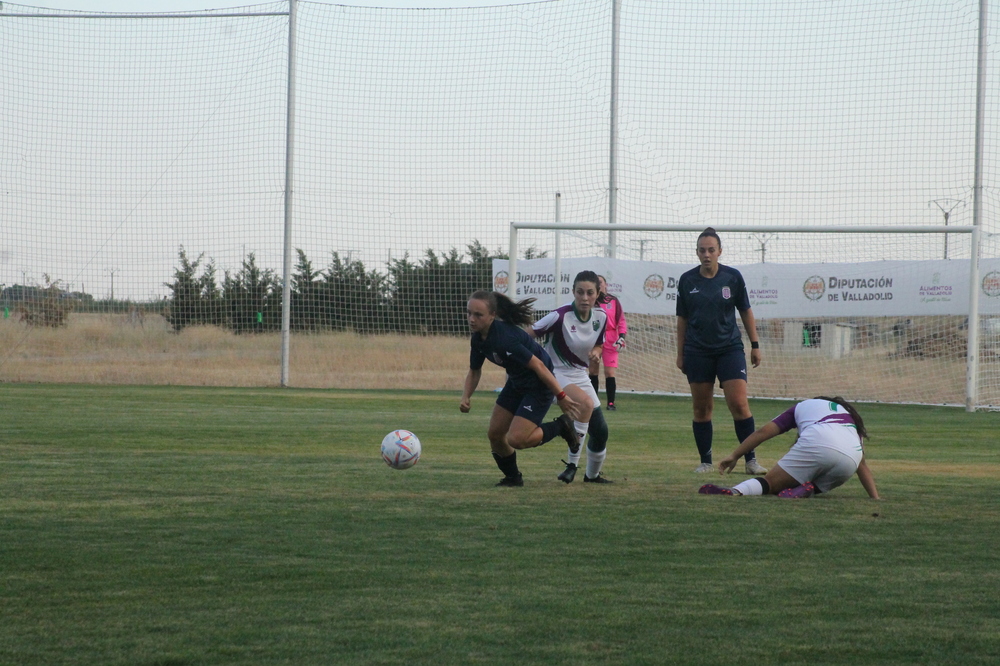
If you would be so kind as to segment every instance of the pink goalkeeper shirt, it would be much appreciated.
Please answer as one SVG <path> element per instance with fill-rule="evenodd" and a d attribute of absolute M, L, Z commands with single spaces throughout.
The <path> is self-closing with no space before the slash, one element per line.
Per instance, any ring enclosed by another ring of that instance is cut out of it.
<path fill-rule="evenodd" d="M 627 334 L 627 324 L 624 312 L 622 308 L 621 303 L 617 297 L 609 295 L 608 301 L 600 303 L 600 307 L 607 313 L 607 322 L 605 334 L 604 345 L 605 349 L 611 349 L 618 338 Z"/>

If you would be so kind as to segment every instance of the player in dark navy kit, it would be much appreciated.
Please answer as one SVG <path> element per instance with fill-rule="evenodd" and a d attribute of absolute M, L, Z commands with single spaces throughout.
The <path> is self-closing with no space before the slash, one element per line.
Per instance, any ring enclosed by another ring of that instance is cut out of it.
<path fill-rule="evenodd" d="M 751 362 L 754 368 L 760 366 L 761 356 L 756 327 L 745 282 L 739 270 L 719 264 L 721 240 L 713 228 L 709 227 L 699 235 L 697 246 L 700 266 L 684 273 L 677 283 L 677 367 L 687 375 L 693 399 L 693 433 L 702 463 L 693 471 L 703 473 L 714 471 L 712 460 L 714 381 L 718 379 L 733 419 L 738 442 L 742 442 L 756 430 L 747 399 L 747 367 L 744 347 L 735 316 L 738 311 L 751 343 Z M 746 454 L 745 466 L 747 474 L 762 475 L 768 471 L 759 464 L 752 450 Z"/>
<path fill-rule="evenodd" d="M 563 438 L 571 448 L 579 449 L 579 442 L 572 423 L 586 413 L 589 418 L 589 400 L 578 386 L 570 385 L 563 388 L 553 374 L 551 358 L 522 326 L 532 323 L 532 298 L 515 303 L 499 292 L 477 291 L 470 296 L 467 307 L 468 322 L 472 333 L 471 340 L 470 369 L 466 377 L 460 408 L 463 413 L 471 410 L 471 398 L 481 379 L 483 362 L 487 359 L 507 370 L 507 381 L 496 401 L 491 418 L 488 433 L 493 456 L 504 477 L 497 486 L 523 486 L 523 481 L 516 460 L 516 450 L 536 447 L 558 436 Z M 554 421 L 542 423 L 554 397 L 564 414 Z"/>

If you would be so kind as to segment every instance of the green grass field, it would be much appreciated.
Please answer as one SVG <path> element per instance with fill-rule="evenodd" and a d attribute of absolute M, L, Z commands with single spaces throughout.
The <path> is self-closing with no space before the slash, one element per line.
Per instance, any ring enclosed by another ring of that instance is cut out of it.
<path fill-rule="evenodd" d="M 557 482 L 565 447 L 556 443 L 518 454 L 526 482 L 521 489 L 501 489 L 484 435 L 494 394 L 478 392 L 469 415 L 458 413 L 459 393 L 440 393 L 0 384 L 0 664 L 532 664 L 536 663 L 697 664 L 992 664 L 1000 661 L 1000 449 L 997 414 L 918 406 L 859 405 L 873 438 L 867 452 L 884 500 L 869 501 L 856 479 L 826 496 L 805 500 L 699 496 L 688 399 L 623 395 L 608 419 L 612 434 L 605 471 L 614 486 Z M 410 428 L 423 440 L 424 457 L 411 471 L 392 471 L 379 460 L 378 445 L 385 431 Z M 728 416 L 716 412 L 716 454 L 736 445 Z M 791 434 L 764 444 L 758 455 L 769 466 L 792 444 Z M 759 425 L 788 406 L 788 401 L 752 402 Z"/>

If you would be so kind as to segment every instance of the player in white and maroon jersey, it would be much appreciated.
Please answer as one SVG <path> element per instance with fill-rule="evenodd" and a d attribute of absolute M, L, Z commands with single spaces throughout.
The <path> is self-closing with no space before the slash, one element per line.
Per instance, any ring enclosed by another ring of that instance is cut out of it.
<path fill-rule="evenodd" d="M 745 495 L 761 495 L 774 494 L 780 497 L 805 498 L 817 493 L 825 493 L 843 484 L 856 473 L 863 487 L 872 499 L 879 499 L 875 481 L 864 457 L 863 440 L 868 436 L 863 421 L 854 406 L 840 397 L 821 397 L 799 402 L 750 435 L 726 458 L 719 462 L 720 474 L 731 471 L 740 457 L 763 442 L 777 435 L 798 428 L 798 438 L 789 451 L 762 477 L 755 477 L 729 488 L 706 484 L 698 490 L 704 494 Z"/>
<path fill-rule="evenodd" d="M 598 276 L 592 271 L 582 271 L 575 277 L 573 285 L 574 301 L 552 311 L 533 325 L 532 330 L 535 336 L 543 339 L 543 346 L 553 361 L 553 373 L 562 386 L 576 385 L 589 397 L 594 408 L 588 421 L 575 421 L 574 426 L 581 445 L 576 452 L 569 450 L 565 470 L 557 476 L 566 483 L 572 482 L 580 462 L 582 444 L 588 433 L 590 437 L 587 443 L 587 462 L 584 482 L 612 483 L 600 473 L 606 456 L 608 429 L 600 407 L 600 400 L 589 378 L 588 369 L 592 360 L 600 358 L 607 322 L 607 314 L 596 305 L 598 294 Z"/>

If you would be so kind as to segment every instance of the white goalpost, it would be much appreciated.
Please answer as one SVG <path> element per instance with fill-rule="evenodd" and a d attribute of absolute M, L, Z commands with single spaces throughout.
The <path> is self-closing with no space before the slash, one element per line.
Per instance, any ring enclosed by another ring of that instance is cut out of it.
<path fill-rule="evenodd" d="M 712 225 L 723 238 L 723 262 L 738 267 L 746 279 L 766 360 L 750 379 L 750 394 L 757 397 L 802 398 L 832 391 L 857 400 L 962 405 L 969 411 L 996 403 L 992 383 L 986 396 L 979 395 L 983 374 L 979 359 L 985 354 L 993 366 L 998 352 L 995 338 L 980 341 L 980 332 L 995 329 L 994 318 L 981 316 L 980 300 L 993 287 L 981 280 L 978 225 L 862 225 L 848 226 Z M 694 265 L 696 237 L 705 227 L 681 224 L 632 224 L 541 222 L 511 222 L 508 261 L 494 261 L 495 283 L 516 298 L 538 297 L 536 308 L 547 310 L 571 299 L 568 283 L 576 271 L 586 268 L 608 273 L 610 290 L 621 300 L 629 317 L 629 350 L 620 357 L 619 387 L 625 390 L 684 393 L 684 380 L 672 365 L 676 354 L 671 292 L 680 273 Z M 623 261 L 600 256 L 566 256 L 558 239 L 565 232 L 592 233 L 613 231 L 625 237 L 636 234 L 662 238 L 670 247 L 671 262 Z M 800 248 L 800 264 L 742 264 L 726 261 L 727 240 L 762 233 L 777 233 Z M 963 259 L 940 260 L 914 259 L 898 249 L 921 245 L 913 241 L 894 246 L 887 238 L 964 236 Z M 848 239 L 848 245 L 882 243 L 882 262 L 826 262 L 822 257 L 834 255 L 830 238 Z M 554 232 L 556 253 L 553 260 L 518 260 L 524 233 Z M 531 287 L 549 282 L 555 287 Z"/>

